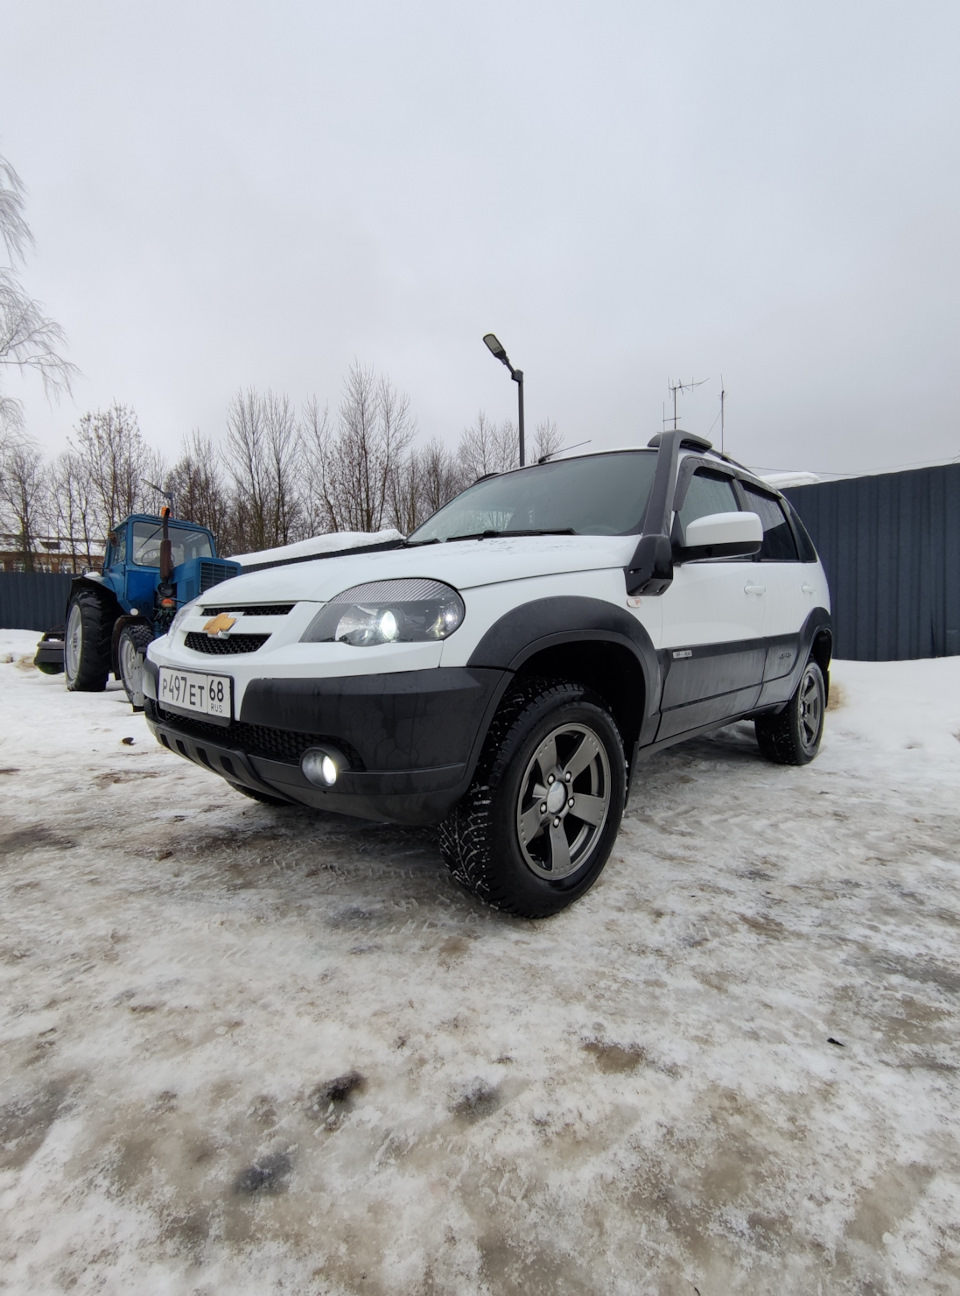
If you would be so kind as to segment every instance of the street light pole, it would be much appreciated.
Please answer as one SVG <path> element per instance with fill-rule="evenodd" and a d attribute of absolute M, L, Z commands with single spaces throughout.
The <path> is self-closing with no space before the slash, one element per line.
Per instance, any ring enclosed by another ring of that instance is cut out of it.
<path fill-rule="evenodd" d="M 494 334 L 489 333 L 483 336 L 483 341 L 494 356 L 509 369 L 512 380 L 518 384 L 518 416 L 519 448 L 519 463 L 521 467 L 525 466 L 524 398 L 524 376 L 522 371 L 513 367 L 504 348 Z"/>

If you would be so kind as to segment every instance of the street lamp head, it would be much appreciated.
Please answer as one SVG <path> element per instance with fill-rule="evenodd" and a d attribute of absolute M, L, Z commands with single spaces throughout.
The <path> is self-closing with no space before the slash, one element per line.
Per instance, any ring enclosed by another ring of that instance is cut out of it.
<path fill-rule="evenodd" d="M 505 349 L 494 334 L 490 333 L 483 336 L 483 341 L 494 356 L 504 364 L 509 366 L 509 361 Z"/>

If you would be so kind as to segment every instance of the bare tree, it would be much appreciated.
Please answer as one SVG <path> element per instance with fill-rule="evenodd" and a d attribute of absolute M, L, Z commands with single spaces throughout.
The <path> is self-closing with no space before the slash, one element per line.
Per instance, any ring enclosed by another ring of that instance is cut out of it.
<path fill-rule="evenodd" d="M 41 455 L 35 444 L 24 436 L 9 435 L 0 447 L 0 513 L 4 526 L 16 535 L 20 557 L 26 571 L 33 571 L 36 563 L 37 543 L 45 528 L 49 491 L 47 472 Z"/>
<path fill-rule="evenodd" d="M 553 420 L 545 419 L 537 423 L 535 431 L 533 455 L 533 462 L 538 462 L 554 455 L 560 451 L 562 447 L 560 435 L 556 424 Z"/>
<path fill-rule="evenodd" d="M 285 544 L 294 538 L 301 513 L 298 484 L 301 456 L 300 435 L 296 419 L 288 399 L 270 392 L 263 395 L 251 388 L 235 397 L 228 411 L 228 432 L 226 442 L 226 463 L 234 485 L 234 516 L 238 548 L 254 551 Z"/>
<path fill-rule="evenodd" d="M 461 437 L 457 453 L 466 478 L 471 481 L 490 473 L 501 472 L 517 466 L 519 462 L 518 432 L 515 425 L 509 420 L 497 424 L 488 419 L 482 409 L 471 427 L 465 429 Z"/>
<path fill-rule="evenodd" d="M 85 480 L 76 482 L 88 513 L 92 510 L 92 524 L 98 537 L 105 536 L 109 528 L 129 513 L 152 511 L 155 502 L 148 482 L 161 480 L 164 470 L 160 456 L 148 446 L 142 437 L 135 411 L 115 402 L 108 410 L 91 412 L 84 415 L 77 427 L 73 448 L 78 460 L 70 466 L 75 476 Z"/>
<path fill-rule="evenodd" d="M 29 370 L 39 373 L 48 398 L 70 390 L 71 380 L 77 369 L 60 354 L 65 344 L 65 335 L 60 325 L 43 313 L 42 307 L 27 294 L 14 271 L 14 265 L 24 261 L 27 247 L 33 244 L 32 234 L 22 212 L 24 188 L 20 177 L 9 162 L 0 156 L 0 236 L 7 251 L 8 265 L 0 265 L 0 367 L 15 367 L 22 371 Z M 0 425 L 15 428 L 22 426 L 21 402 L 0 392 Z"/>
<path fill-rule="evenodd" d="M 174 515 L 208 527 L 214 533 L 219 546 L 233 542 L 231 509 L 222 473 L 220 457 L 211 440 L 194 430 L 190 437 L 184 439 L 180 457 L 167 474 L 163 484 L 173 497 Z"/>
<path fill-rule="evenodd" d="M 53 466 L 51 477 L 51 524 L 62 544 L 66 544 L 74 569 L 90 562 L 104 536 L 97 520 L 97 509 L 93 497 L 90 476 L 81 456 L 75 451 L 68 450 L 59 456 Z"/>
<path fill-rule="evenodd" d="M 306 409 L 304 436 L 308 473 L 317 512 L 329 530 L 375 532 L 394 520 L 394 510 L 399 506 L 406 517 L 409 507 L 397 477 L 403 473 L 416 430 L 407 397 L 397 392 L 387 378 L 354 363 L 347 376 L 335 426 L 315 402 Z"/>
<path fill-rule="evenodd" d="M 396 463 L 389 479 L 389 516 L 395 528 L 405 535 L 414 530 L 425 515 L 423 503 L 424 479 L 424 461 L 422 451 L 414 446 L 402 461 Z"/>
<path fill-rule="evenodd" d="M 435 439 L 419 452 L 421 464 L 420 479 L 421 491 L 420 495 L 421 507 L 418 523 L 430 516 L 462 490 L 469 482 L 461 461 Z"/>

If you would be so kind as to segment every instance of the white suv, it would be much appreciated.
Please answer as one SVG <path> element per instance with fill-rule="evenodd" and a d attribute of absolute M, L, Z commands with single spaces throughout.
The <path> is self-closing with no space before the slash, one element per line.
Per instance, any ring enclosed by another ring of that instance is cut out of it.
<path fill-rule="evenodd" d="M 231 579 L 180 609 L 168 635 L 151 643 L 145 670 L 146 718 L 161 744 L 218 774 L 247 795 L 406 824 L 439 824 L 441 848 L 455 878 L 494 906 L 532 918 L 556 912 L 583 894 L 599 876 L 618 832 L 629 778 L 642 754 L 740 719 L 753 718 L 761 753 L 773 761 L 803 765 L 817 754 L 823 727 L 832 639 L 826 579 L 810 539 L 787 500 L 703 440 L 678 431 L 657 435 L 648 447 L 561 458 L 479 480 L 390 551 L 293 561 Z"/>

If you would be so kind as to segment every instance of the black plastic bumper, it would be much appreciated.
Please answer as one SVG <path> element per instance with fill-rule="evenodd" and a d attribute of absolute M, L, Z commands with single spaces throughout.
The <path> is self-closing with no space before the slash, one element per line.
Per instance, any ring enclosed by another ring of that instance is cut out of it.
<path fill-rule="evenodd" d="M 482 668 L 438 668 L 423 671 L 301 680 L 261 679 L 248 684 L 239 718 L 226 727 L 208 723 L 204 719 L 159 709 L 155 700 L 146 699 L 146 719 L 161 744 L 234 783 L 310 806 L 375 820 L 425 825 L 441 821 L 467 789 L 490 718 L 509 678 L 505 671 Z M 316 745 L 331 745 L 345 754 L 349 763 L 331 790 L 319 788 L 305 778 L 298 763 L 302 752 Z M 156 668 L 149 660 L 145 666 L 155 682 Z"/>

